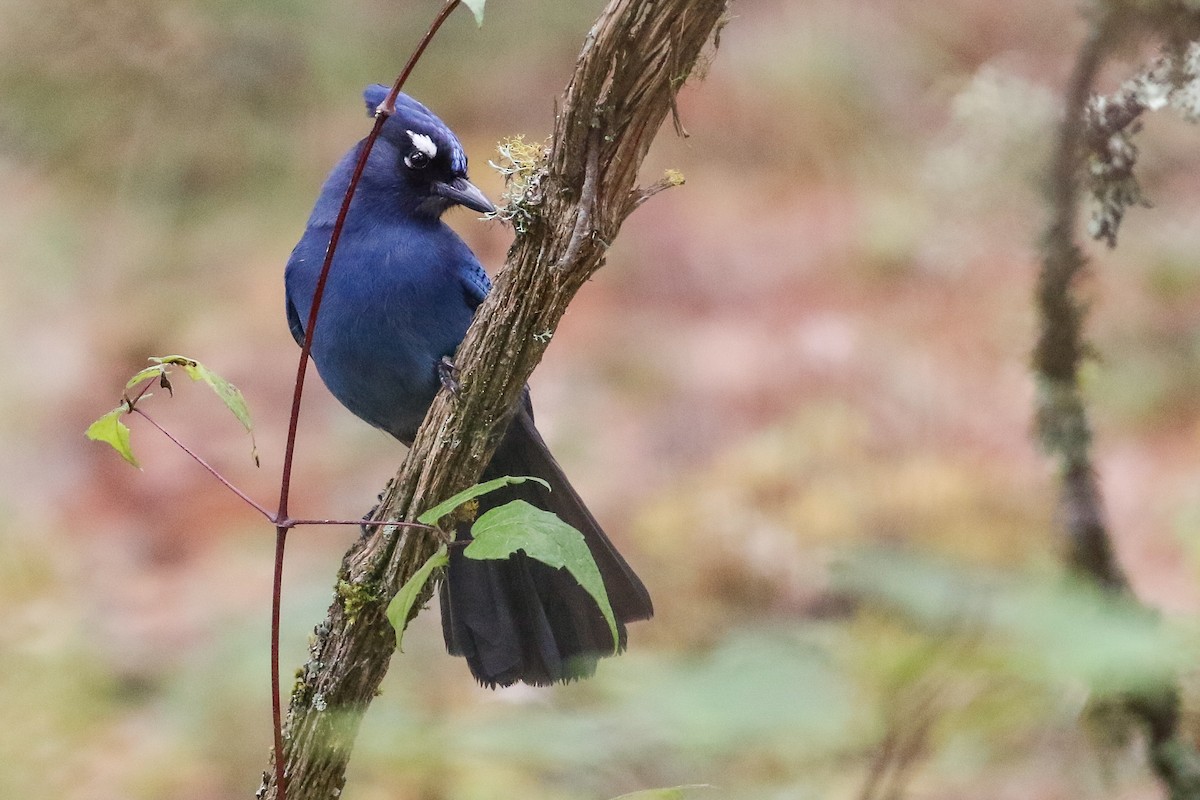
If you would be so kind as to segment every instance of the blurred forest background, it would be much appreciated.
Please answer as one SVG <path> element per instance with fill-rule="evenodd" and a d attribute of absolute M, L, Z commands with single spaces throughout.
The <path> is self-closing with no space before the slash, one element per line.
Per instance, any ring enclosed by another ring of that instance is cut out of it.
<path fill-rule="evenodd" d="M 710 783 L 696 798 L 1160 798 L 1139 746 L 1088 711 L 1089 687 L 1112 691 L 1194 663 L 1200 550 L 1200 132 L 1166 113 L 1148 119 L 1140 177 L 1156 208 L 1131 214 L 1115 252 L 1094 248 L 1089 329 L 1099 357 L 1087 367 L 1100 473 L 1119 555 L 1141 599 L 1165 613 L 1162 625 L 1064 588 L 1057 578 L 1054 475 L 1032 439 L 1035 244 L 1044 216 L 1039 187 L 1064 78 L 1085 29 L 1076 0 L 761 0 L 737 3 L 712 65 L 679 98 L 686 140 L 665 129 L 648 162 L 647 182 L 676 167 L 688 183 L 655 198 L 630 218 L 605 267 L 581 293 L 533 380 L 540 425 L 577 486 L 652 588 L 659 616 L 632 629 L 629 653 L 603 663 L 595 680 L 552 690 L 483 691 L 443 649 L 435 609 L 419 618 L 365 722 L 345 795 L 351 798 L 593 800 L 652 786 Z M 438 4 L 411 0 L 7 0 L 0 12 L 0 590 L 0 796 L 73 799 L 250 797 L 269 749 L 268 634 L 272 531 L 145 424 L 132 423 L 143 473 L 81 435 L 149 356 L 180 352 L 200 359 L 242 387 L 255 416 L 262 469 L 254 470 L 243 430 L 202 388 L 181 385 L 155 414 L 263 502 L 275 497 L 297 350 L 284 324 L 282 270 L 328 168 L 369 129 L 359 93 L 366 83 L 392 80 Z M 463 138 L 476 182 L 497 198 L 503 181 L 487 164 L 504 136 L 542 137 L 599 1 L 492 0 L 482 30 L 462 11 L 453 17 L 408 84 Z M 302 417 L 293 513 L 357 518 L 403 458 L 401 447 L 344 412 L 313 379 Z M 307 631 L 323 617 L 339 558 L 358 530 L 303 529 L 291 539 L 285 589 L 283 665 L 288 674 L 305 660 Z M 492 269 L 502 263 L 511 232 L 458 211 L 449 219 Z M 1133 51 L 1106 79 L 1110 90 L 1150 51 Z"/>

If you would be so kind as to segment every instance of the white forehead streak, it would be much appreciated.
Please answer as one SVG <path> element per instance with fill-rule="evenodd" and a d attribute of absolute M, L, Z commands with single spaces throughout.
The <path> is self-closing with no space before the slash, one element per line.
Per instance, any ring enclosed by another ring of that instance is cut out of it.
<path fill-rule="evenodd" d="M 436 157 L 437 152 L 437 148 L 432 139 L 428 135 L 416 133 L 411 130 L 406 131 L 415 147 L 431 159 Z"/>

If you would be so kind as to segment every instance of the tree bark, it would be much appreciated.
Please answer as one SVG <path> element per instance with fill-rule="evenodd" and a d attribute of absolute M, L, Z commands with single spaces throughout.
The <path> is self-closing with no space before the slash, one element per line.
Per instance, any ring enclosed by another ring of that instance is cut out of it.
<path fill-rule="evenodd" d="M 585 39 L 576 67 L 560 104 L 550 151 L 540 169 L 537 194 L 521 201 L 528 215 L 490 294 L 479 310 L 454 359 L 460 371 L 458 394 L 439 393 L 400 470 L 388 486 L 375 518 L 408 521 L 439 501 L 476 482 L 495 447 L 495 435 L 543 353 L 575 292 L 600 266 L 625 217 L 660 186 L 639 190 L 636 175 L 657 131 L 674 107 L 675 94 L 690 74 L 706 43 L 725 21 L 727 0 L 611 0 Z M 395 646 L 395 633 L 384 614 L 391 597 L 440 543 L 435 536 L 385 526 L 350 549 L 339 570 L 334 601 L 316 631 L 310 655 L 293 688 L 285 729 L 287 797 L 295 799 L 338 797 L 363 714 L 376 694 Z M 272 768 L 266 772 L 258 797 L 277 797 Z"/>

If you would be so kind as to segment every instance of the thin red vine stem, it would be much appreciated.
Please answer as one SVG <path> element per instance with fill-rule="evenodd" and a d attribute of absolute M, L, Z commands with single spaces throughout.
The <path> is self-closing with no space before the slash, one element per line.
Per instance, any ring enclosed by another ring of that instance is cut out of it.
<path fill-rule="evenodd" d="M 282 726 L 282 716 L 279 662 L 280 615 L 283 563 L 287 534 L 292 523 L 288 524 L 288 505 L 300 408 L 313 337 L 330 268 L 345 222 L 350 204 L 372 149 L 386 120 L 394 111 L 395 100 L 427 46 L 448 16 L 459 4 L 460 0 L 447 0 L 420 41 L 383 102 L 377 109 L 374 124 L 363 145 L 336 219 L 314 293 L 298 363 L 281 477 L 281 484 L 276 523 L 276 538 L 271 619 L 271 678 L 276 796 L 279 800 L 286 800 L 286 782 Z"/>
<path fill-rule="evenodd" d="M 334 254 L 341 237 L 351 200 L 360 180 L 370 153 L 386 119 L 393 113 L 395 100 L 426 47 L 448 16 L 459 4 L 460 0 L 448 0 L 431 25 L 393 85 L 388 95 L 378 108 L 374 124 L 363 145 L 333 227 L 330 240 L 314 292 L 298 364 L 282 472 L 278 518 L 286 519 L 300 406 L 314 332 Z"/>
<path fill-rule="evenodd" d="M 309 518 L 277 520 L 270 511 L 250 497 L 227 479 L 217 470 L 147 413 L 133 404 L 140 400 L 140 396 L 130 401 L 130 413 L 136 413 L 140 415 L 228 489 L 270 521 L 283 528 L 290 528 L 304 526 L 361 526 L 372 527 L 393 526 L 402 528 L 423 530 L 436 533 L 440 530 L 434 526 L 416 522 L 358 519 L 347 519 Z"/>
<path fill-rule="evenodd" d="M 147 379 L 141 389 L 135 397 L 130 398 L 126 395 L 124 399 L 128 406 L 130 411 L 132 412 L 137 404 L 147 393 L 153 384 L 153 379 Z"/>
<path fill-rule="evenodd" d="M 270 511 L 247 495 L 228 480 L 196 453 L 144 411 L 131 404 L 131 412 L 140 415 L 169 439 L 228 489 L 272 522 L 276 521 Z"/>

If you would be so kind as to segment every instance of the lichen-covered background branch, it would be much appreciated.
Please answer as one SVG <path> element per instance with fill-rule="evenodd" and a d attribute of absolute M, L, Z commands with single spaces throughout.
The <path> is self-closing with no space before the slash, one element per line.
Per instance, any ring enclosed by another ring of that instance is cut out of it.
<path fill-rule="evenodd" d="M 1180 10 L 1143 16 L 1115 2 L 1097 13 L 1089 36 L 1079 52 L 1066 92 L 1063 115 L 1050 165 L 1050 218 L 1042 240 L 1042 261 L 1037 297 L 1041 328 L 1034 359 L 1039 389 L 1038 421 L 1042 444 L 1058 463 L 1062 483 L 1059 503 L 1060 523 L 1065 529 L 1067 562 L 1081 577 L 1117 594 L 1128 595 L 1132 588 L 1116 558 L 1103 511 L 1099 481 L 1093 464 L 1091 427 L 1080 382 L 1080 368 L 1087 351 L 1083 329 L 1084 305 L 1078 294 L 1078 283 L 1087 261 L 1075 240 L 1082 173 L 1094 204 L 1090 234 L 1114 247 L 1119 225 L 1129 206 L 1147 205 L 1133 172 L 1138 152 L 1132 141 L 1141 113 L 1173 105 L 1195 122 L 1198 45 L 1179 41 Z M 1179 687 L 1172 682 L 1152 686 L 1118 699 L 1145 728 L 1150 762 L 1174 799 L 1200 798 L 1200 755 L 1181 732 Z M 1125 36 L 1141 27 L 1156 34 L 1170 44 L 1166 54 L 1110 98 L 1092 96 L 1098 74 Z M 1197 14 L 1182 17 L 1194 31 Z"/>

